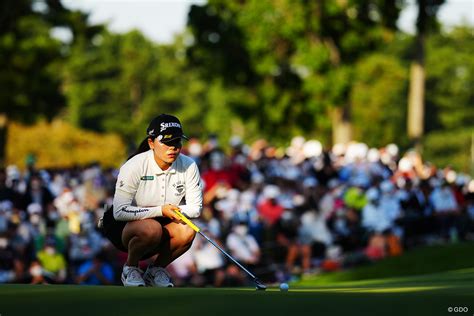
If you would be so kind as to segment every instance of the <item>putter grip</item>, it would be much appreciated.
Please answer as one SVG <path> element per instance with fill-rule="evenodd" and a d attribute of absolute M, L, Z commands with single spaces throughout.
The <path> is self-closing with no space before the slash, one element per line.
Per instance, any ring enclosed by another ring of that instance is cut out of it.
<path fill-rule="evenodd" d="M 200 230 L 197 226 L 188 219 L 185 215 L 178 211 L 175 211 L 175 213 L 179 216 L 181 220 L 193 229 L 194 231 L 199 232 Z"/>

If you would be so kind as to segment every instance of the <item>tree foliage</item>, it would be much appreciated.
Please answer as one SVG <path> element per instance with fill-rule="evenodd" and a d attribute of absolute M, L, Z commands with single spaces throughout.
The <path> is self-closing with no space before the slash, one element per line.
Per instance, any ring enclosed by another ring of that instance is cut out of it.
<path fill-rule="evenodd" d="M 382 147 L 392 142 L 402 145 L 406 145 L 406 138 L 405 134 L 406 126 L 406 95 L 408 74 L 406 68 L 400 60 L 394 56 L 379 53 L 375 53 L 360 61 L 356 66 L 354 84 L 351 90 L 351 100 L 356 139 L 363 141 L 372 146 Z"/>
<path fill-rule="evenodd" d="M 407 147 L 406 123 L 409 68 L 413 55 L 416 36 L 404 34 L 396 29 L 396 22 L 404 1 L 360 0 L 331 1 L 253 0 L 239 1 L 210 0 L 205 5 L 192 5 L 188 18 L 188 30 L 177 36 L 172 44 L 162 45 L 152 42 L 138 31 L 116 34 L 109 32 L 106 26 L 89 24 L 87 13 L 65 9 L 59 0 L 5 0 L 0 6 L 0 114 L 27 123 L 60 117 L 67 120 L 77 127 L 102 133 L 117 133 L 129 145 L 138 143 L 145 135 L 145 128 L 151 118 L 162 112 L 171 113 L 181 117 L 187 135 L 203 137 L 213 132 L 225 140 L 235 133 L 249 140 L 264 137 L 279 145 L 287 143 L 290 138 L 296 135 L 319 139 L 327 145 L 331 145 L 331 131 L 336 128 L 331 116 L 336 108 L 342 119 L 352 124 L 354 138 L 376 147 L 392 142 Z M 451 163 L 465 171 L 468 165 L 468 145 L 474 120 L 472 108 L 473 96 L 472 27 L 457 28 L 448 32 L 440 32 L 434 13 L 445 0 L 428 1 L 420 0 L 419 5 L 424 8 L 417 26 L 426 36 L 426 85 L 425 154 L 433 162 L 445 164 Z M 69 30 L 72 36 L 69 42 L 52 36 L 57 28 Z"/>
<path fill-rule="evenodd" d="M 41 168 L 67 168 L 94 163 L 99 163 L 104 167 L 119 167 L 126 157 L 125 147 L 122 140 L 116 135 L 104 135 L 89 131 L 79 129 L 58 119 L 51 122 L 41 121 L 32 126 L 29 126 L 17 123 L 11 123 L 7 149 L 7 164 L 14 164 L 23 169 L 26 168 L 26 157 L 34 155 L 36 159 L 36 167 Z"/>
<path fill-rule="evenodd" d="M 446 34 L 441 34 L 430 37 L 427 43 L 427 58 L 426 62 L 427 74 L 426 88 L 429 92 L 426 99 L 427 115 L 425 123 L 427 132 L 425 141 L 424 152 L 428 159 L 440 165 L 451 165 L 466 172 L 471 171 L 470 160 L 471 141 L 473 143 L 474 125 L 474 93 L 472 88 L 474 84 L 474 62 L 472 58 L 472 52 L 474 48 L 474 31 L 472 27 L 459 27 Z"/>
<path fill-rule="evenodd" d="M 30 1 L 2 1 L 0 7 L 0 19 L 1 23 L 0 34 L 0 84 L 0 113 L 4 114 L 11 118 L 28 122 L 33 122 L 40 114 L 51 119 L 64 104 L 59 88 L 61 81 L 57 75 L 59 63 L 61 59 L 60 42 L 50 36 L 50 30 L 52 26 L 45 18 L 32 10 Z"/>
<path fill-rule="evenodd" d="M 273 1 L 226 1 L 214 0 L 203 6 L 193 6 L 189 14 L 189 23 L 195 42 L 188 50 L 190 62 L 206 77 L 223 77 L 222 81 L 228 91 L 240 87 L 250 92 L 247 100 L 241 100 L 242 105 L 229 103 L 232 113 L 259 128 L 259 134 L 276 140 L 286 140 L 290 137 L 302 133 L 328 140 L 330 125 L 327 118 L 329 109 L 335 106 L 343 107 L 350 103 L 349 95 L 354 78 L 354 64 L 367 53 L 385 45 L 392 40 L 395 22 L 400 10 L 396 2 L 388 1 L 322 1 L 298 2 L 285 0 Z"/>

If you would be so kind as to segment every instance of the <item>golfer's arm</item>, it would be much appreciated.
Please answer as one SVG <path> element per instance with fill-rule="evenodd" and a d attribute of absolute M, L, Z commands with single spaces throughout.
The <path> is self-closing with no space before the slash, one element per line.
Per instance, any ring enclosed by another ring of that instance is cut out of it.
<path fill-rule="evenodd" d="M 115 220 L 120 221 L 131 221 L 163 216 L 162 211 L 162 206 L 144 207 L 132 206 L 131 204 L 134 197 L 122 191 L 116 191 L 113 202 L 113 213 Z"/>
<path fill-rule="evenodd" d="M 130 161 L 125 164 L 121 168 L 118 176 L 115 193 L 113 201 L 113 215 L 116 221 L 130 221 L 162 216 L 162 209 L 161 205 L 150 207 L 139 207 L 131 205 L 139 186 L 140 178 L 140 170 L 129 163 Z"/>
<path fill-rule="evenodd" d="M 186 172 L 186 192 L 185 196 L 186 204 L 184 205 L 179 205 L 181 212 L 190 218 L 196 218 L 200 216 L 202 209 L 203 200 L 201 179 L 197 165 L 193 163 Z"/>

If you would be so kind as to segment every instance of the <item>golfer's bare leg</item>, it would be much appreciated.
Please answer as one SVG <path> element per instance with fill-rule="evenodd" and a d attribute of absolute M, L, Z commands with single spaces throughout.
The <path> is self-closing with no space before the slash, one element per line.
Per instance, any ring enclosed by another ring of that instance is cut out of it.
<path fill-rule="evenodd" d="M 185 224 L 181 223 L 172 222 L 167 224 L 163 228 L 163 236 L 160 247 L 158 251 L 158 256 L 154 263 L 154 266 L 165 267 L 187 251 L 191 246 L 196 234 L 194 230 Z M 166 235 L 165 231 L 168 233 Z"/>
<path fill-rule="evenodd" d="M 127 266 L 138 266 L 139 261 L 144 255 L 158 252 L 159 246 L 163 233 L 162 225 L 154 219 L 144 219 L 146 220 L 132 221 L 127 223 L 122 233 L 122 243 L 128 250 Z"/>

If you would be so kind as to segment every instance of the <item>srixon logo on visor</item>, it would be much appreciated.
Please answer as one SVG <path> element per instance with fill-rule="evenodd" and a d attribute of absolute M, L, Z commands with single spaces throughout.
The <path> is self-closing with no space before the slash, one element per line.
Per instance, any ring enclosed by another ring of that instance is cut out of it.
<path fill-rule="evenodd" d="M 168 128 L 174 127 L 179 128 L 181 128 L 181 125 L 178 123 L 174 122 L 171 122 L 167 123 L 161 123 L 160 126 L 160 132 L 162 132 Z"/>

